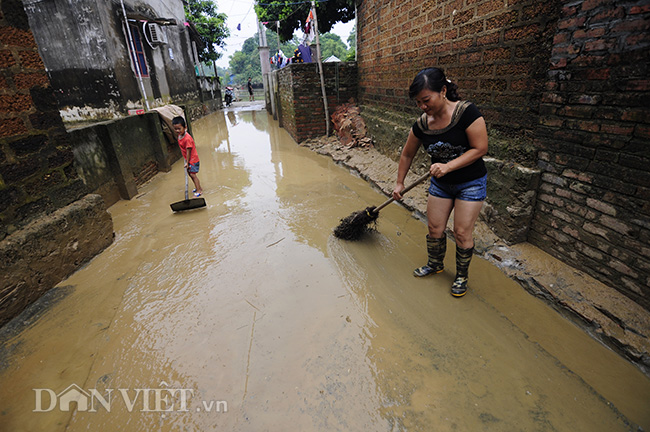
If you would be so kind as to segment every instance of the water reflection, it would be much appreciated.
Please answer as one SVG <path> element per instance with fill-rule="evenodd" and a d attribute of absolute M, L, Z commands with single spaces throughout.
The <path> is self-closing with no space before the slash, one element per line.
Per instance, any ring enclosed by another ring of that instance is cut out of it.
<path fill-rule="evenodd" d="M 230 123 L 230 125 L 234 127 L 235 126 L 238 124 L 238 120 L 237 119 L 234 111 L 230 110 L 226 112 L 226 114 Z"/>

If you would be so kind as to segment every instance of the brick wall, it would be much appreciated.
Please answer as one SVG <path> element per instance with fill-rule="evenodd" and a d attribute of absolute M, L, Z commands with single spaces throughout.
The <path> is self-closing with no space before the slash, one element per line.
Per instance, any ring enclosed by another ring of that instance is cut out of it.
<path fill-rule="evenodd" d="M 450 79 L 458 84 L 461 97 L 479 105 L 490 126 L 518 139 L 532 139 L 531 134 L 538 120 L 538 108 L 545 76 L 545 65 L 551 48 L 554 26 L 560 9 L 558 0 L 541 2 L 536 0 L 494 1 L 459 0 L 410 2 L 380 0 L 363 2 L 359 7 L 359 41 L 358 55 L 360 86 L 360 99 L 363 103 L 416 114 L 416 107 L 408 98 L 408 87 L 418 71 L 426 67 L 435 66 L 443 68 Z M 512 123 L 512 118 L 517 118 L 517 124 Z"/>
<path fill-rule="evenodd" d="M 282 126 L 287 130 L 296 142 L 301 142 L 306 139 L 326 135 L 326 127 L 320 78 L 317 63 L 305 63 L 303 64 L 293 64 L 282 69 L 277 72 L 278 84 L 282 117 Z M 351 98 L 356 98 L 357 92 L 357 70 L 356 63 L 333 63 L 323 63 L 323 67 L 329 114 L 333 113 L 337 106 L 346 102 Z M 330 134 L 334 128 L 330 125 Z"/>
<path fill-rule="evenodd" d="M 587 0 L 566 2 L 559 21 L 540 110 L 542 115 L 535 143 L 539 150 L 539 165 L 543 170 L 541 187 L 529 241 L 620 290 L 646 308 L 650 308 L 650 112 L 648 101 L 650 97 L 650 5 L 646 2 L 626 2 Z"/>
<path fill-rule="evenodd" d="M 57 104 L 20 0 L 2 0 L 0 4 L 0 203 L 0 240 L 44 213 L 49 213 L 82 197 L 87 191 L 73 166 L 73 153 L 58 110 Z"/>

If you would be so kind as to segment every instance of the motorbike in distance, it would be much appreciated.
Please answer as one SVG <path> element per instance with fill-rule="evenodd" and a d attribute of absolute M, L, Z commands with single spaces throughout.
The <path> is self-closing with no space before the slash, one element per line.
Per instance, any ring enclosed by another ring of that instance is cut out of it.
<path fill-rule="evenodd" d="M 225 93 L 224 100 L 226 107 L 230 106 L 234 100 L 234 92 L 232 87 L 229 86 L 225 88 Z"/>

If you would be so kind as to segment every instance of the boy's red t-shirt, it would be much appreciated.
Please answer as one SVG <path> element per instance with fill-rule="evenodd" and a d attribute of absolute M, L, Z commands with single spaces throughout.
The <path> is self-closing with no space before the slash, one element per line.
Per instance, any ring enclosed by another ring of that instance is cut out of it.
<path fill-rule="evenodd" d="M 191 147 L 191 160 L 188 162 L 191 164 L 196 164 L 199 160 L 198 154 L 196 150 L 196 147 L 193 139 L 188 132 L 183 135 L 183 137 L 178 138 L 178 143 L 182 153 L 184 159 L 187 160 L 187 149 Z"/>

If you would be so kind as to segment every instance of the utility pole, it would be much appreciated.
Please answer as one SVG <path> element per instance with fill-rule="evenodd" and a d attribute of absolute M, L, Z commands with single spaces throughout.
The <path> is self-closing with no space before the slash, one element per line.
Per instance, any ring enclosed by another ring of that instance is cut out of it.
<path fill-rule="evenodd" d="M 269 81 L 270 65 L 269 49 L 267 41 L 266 34 L 264 25 L 260 23 L 258 18 L 256 18 L 258 27 L 259 39 L 259 51 L 265 98 L 266 109 L 270 110 L 270 79 Z"/>
<path fill-rule="evenodd" d="M 324 79 L 323 69 L 321 55 L 320 42 L 317 18 L 316 10 L 315 5 L 315 1 L 311 0 L 312 9 L 313 15 L 314 27 L 316 38 L 317 56 L 323 101 L 325 115 L 326 127 L 326 136 L 329 136 L 330 132 L 330 122 L 329 115 L 327 98 Z"/>
<path fill-rule="evenodd" d="M 358 61 L 358 44 L 359 26 L 358 13 L 357 8 L 357 4 L 356 0 L 355 1 L 355 61 Z"/>

